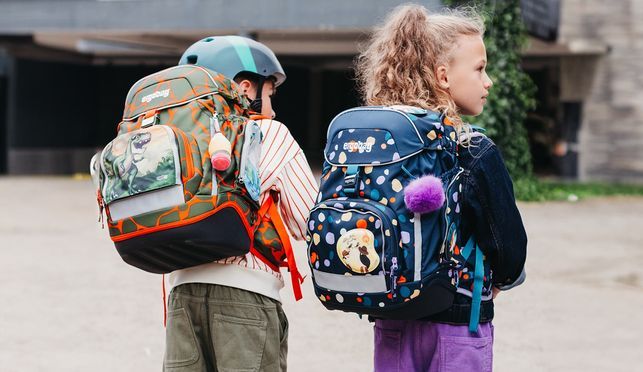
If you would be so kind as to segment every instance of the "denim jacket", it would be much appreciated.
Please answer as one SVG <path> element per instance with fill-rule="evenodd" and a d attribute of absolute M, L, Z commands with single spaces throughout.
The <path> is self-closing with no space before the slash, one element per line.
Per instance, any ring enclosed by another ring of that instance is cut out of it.
<path fill-rule="evenodd" d="M 459 149 L 459 163 L 464 168 L 463 179 L 463 206 L 462 235 L 467 239 L 472 234 L 490 263 L 492 283 L 488 283 L 488 287 L 492 285 L 504 290 L 520 284 L 524 279 L 524 265 L 526 257 L 527 236 L 514 198 L 513 185 L 499 150 L 489 138 L 480 134 L 475 134 L 471 141 L 471 146 Z M 471 298 L 458 293 L 451 309 L 426 319 L 435 321 L 458 324 L 468 323 L 471 304 Z M 482 301 L 480 322 L 490 321 L 493 317 L 493 300 Z"/>
<path fill-rule="evenodd" d="M 486 256 L 490 258 L 493 275 L 493 285 L 501 288 L 510 286 L 521 278 L 526 258 L 527 237 L 520 214 L 517 208 L 513 191 L 513 185 L 499 150 L 493 142 L 485 136 L 479 135 L 472 138 L 472 146 L 460 150 L 460 164 L 465 170 L 464 174 L 463 235 L 467 236 L 473 233 L 480 247 Z"/>

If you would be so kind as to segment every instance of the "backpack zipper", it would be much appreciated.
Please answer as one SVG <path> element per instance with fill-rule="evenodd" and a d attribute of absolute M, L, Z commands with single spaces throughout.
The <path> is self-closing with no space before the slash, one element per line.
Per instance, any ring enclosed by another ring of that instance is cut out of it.
<path fill-rule="evenodd" d="M 448 253 L 448 249 L 446 247 L 448 237 L 449 223 L 447 213 L 445 213 L 444 218 L 446 229 L 444 233 L 444 237 L 441 248 L 440 253 L 441 255 L 445 255 L 445 258 L 447 261 L 450 260 L 451 255 Z M 456 174 L 451 180 L 447 186 L 445 191 L 446 195 L 446 207 L 449 208 L 449 201 L 451 198 L 449 191 L 455 181 L 459 179 L 460 175 L 464 172 L 464 169 L 460 167 L 459 171 Z"/>
<path fill-rule="evenodd" d="M 101 228 L 104 229 L 104 218 L 103 218 L 105 207 L 100 188 L 97 191 L 97 201 L 99 209 L 99 213 L 98 220 L 101 224 Z"/>
<path fill-rule="evenodd" d="M 391 259 L 390 277 L 391 281 L 391 289 L 392 297 L 396 299 L 397 281 L 397 272 L 398 266 L 397 261 L 397 257 L 393 256 Z"/>
<path fill-rule="evenodd" d="M 192 153 L 188 138 L 186 134 L 182 131 L 173 128 L 175 133 L 176 134 L 181 137 L 182 143 L 183 141 L 186 156 L 187 174 L 187 180 L 193 178 L 194 174 L 194 167 Z"/>

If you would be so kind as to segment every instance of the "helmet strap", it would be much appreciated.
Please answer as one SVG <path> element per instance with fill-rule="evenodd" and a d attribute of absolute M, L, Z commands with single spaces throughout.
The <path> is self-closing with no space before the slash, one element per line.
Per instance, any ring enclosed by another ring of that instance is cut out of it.
<path fill-rule="evenodd" d="M 257 84 L 256 98 L 250 102 L 250 109 L 255 112 L 257 113 L 261 113 L 262 109 L 262 91 L 264 83 L 266 79 L 265 77 L 261 76 Z"/>

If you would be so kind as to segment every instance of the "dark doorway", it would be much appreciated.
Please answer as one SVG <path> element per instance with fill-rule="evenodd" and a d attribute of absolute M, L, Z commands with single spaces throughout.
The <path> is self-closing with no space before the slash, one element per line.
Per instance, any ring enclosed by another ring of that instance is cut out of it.
<path fill-rule="evenodd" d="M 285 83 L 278 89 L 278 93 L 273 102 L 277 115 L 276 119 L 287 125 L 293 136 L 301 146 L 310 162 L 311 166 L 321 166 L 323 159 L 322 151 L 326 141 L 326 131 L 332 119 L 343 110 L 360 105 L 355 86 L 354 75 L 349 63 L 343 58 L 327 61 L 323 61 L 313 58 L 297 58 L 293 57 L 285 60 L 284 67 L 288 77 Z"/>
<path fill-rule="evenodd" d="M 7 98 L 7 77 L 0 75 L 0 174 L 7 174 L 8 152 L 8 141 L 7 118 L 7 104 L 8 106 Z"/>
<path fill-rule="evenodd" d="M 91 156 L 115 137 L 117 124 L 121 120 L 126 95 L 131 85 L 142 77 L 167 67 L 163 65 L 96 65 L 54 62 L 24 59 L 17 59 L 11 79 L 15 79 L 15 92 L 12 91 L 11 104 L 12 119 L 8 124 L 11 137 L 3 146 L 10 147 L 11 157 L 4 162 L 13 174 L 69 174 L 86 172 Z M 44 87 L 39 94 L 34 94 L 34 87 Z"/>
<path fill-rule="evenodd" d="M 0 79 L 0 172 L 22 174 L 69 174 L 86 171 L 89 160 L 96 151 L 114 138 L 117 125 L 121 118 L 125 98 L 130 87 L 140 78 L 170 66 L 162 65 L 130 65 L 114 64 L 94 65 L 17 59 L 14 77 L 17 90 L 11 96 L 13 117 L 11 121 L 7 120 L 8 79 Z M 337 57 L 324 59 L 309 57 L 292 57 L 285 60 L 284 67 L 288 75 L 286 83 L 278 89 L 278 93 L 273 103 L 279 120 L 285 123 L 308 157 L 312 166 L 321 166 L 327 127 L 334 116 L 345 109 L 359 105 L 350 59 Z M 34 96 L 32 89 L 35 85 L 49 87 L 44 95 Z M 8 156 L 9 148 L 12 152 L 10 160 Z M 6 137 L 11 132 L 11 139 Z"/>
<path fill-rule="evenodd" d="M 540 59 L 531 59 L 523 63 L 523 67 L 536 86 L 536 108 L 528 114 L 524 124 L 527 128 L 534 172 L 537 176 L 559 176 L 561 172 L 558 158 L 555 154 L 556 145 L 560 137 L 559 72 L 559 67 L 557 59 L 544 58 Z"/>

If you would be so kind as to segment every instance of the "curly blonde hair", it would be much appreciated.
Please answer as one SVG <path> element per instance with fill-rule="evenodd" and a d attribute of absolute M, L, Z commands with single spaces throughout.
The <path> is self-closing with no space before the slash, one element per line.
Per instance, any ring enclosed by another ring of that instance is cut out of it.
<path fill-rule="evenodd" d="M 469 133 L 469 129 L 460 119 L 457 106 L 448 92 L 440 87 L 435 75 L 436 67 L 451 61 L 453 51 L 456 47 L 458 37 L 462 35 L 483 35 L 485 30 L 482 18 L 471 8 L 445 9 L 441 13 L 429 14 L 425 7 L 415 4 L 406 4 L 397 7 L 388 15 L 383 24 L 375 29 L 366 48 L 356 59 L 356 77 L 360 93 L 366 105 L 411 105 L 445 113 L 460 133 Z"/>

